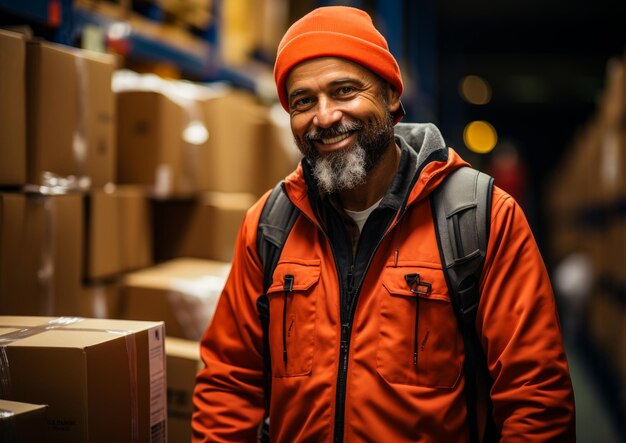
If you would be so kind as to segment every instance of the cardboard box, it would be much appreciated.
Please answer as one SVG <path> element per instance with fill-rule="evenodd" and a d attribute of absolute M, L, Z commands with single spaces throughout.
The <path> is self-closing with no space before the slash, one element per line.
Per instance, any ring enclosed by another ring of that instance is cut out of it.
<path fill-rule="evenodd" d="M 80 290 L 83 242 L 83 195 L 73 194 L 52 196 L 37 194 L 9 193 L 0 193 L 0 314 L 21 315 L 76 315 L 80 308 Z"/>
<path fill-rule="evenodd" d="M 291 129 L 289 116 L 284 110 L 280 104 L 274 104 L 269 111 L 268 120 L 268 140 L 265 146 L 262 147 L 262 152 L 264 168 L 265 173 L 261 181 L 261 186 L 258 194 L 259 196 L 268 190 L 273 188 L 277 182 L 283 179 L 294 171 L 302 158 L 302 154 L 296 146 Z"/>
<path fill-rule="evenodd" d="M 7 376 L 10 394 L 6 396 L 9 400 L 49 405 L 46 438 L 40 441 L 64 443 L 80 442 L 101 443 L 130 441 L 145 442 L 164 442 L 166 437 L 166 373 L 164 349 L 164 328 L 162 323 L 71 318 L 29 317 L 0 317 L 0 335 L 8 363 L 3 369 Z"/>
<path fill-rule="evenodd" d="M 195 377 L 203 366 L 200 356 L 199 342 L 190 340 L 179 339 L 172 337 L 166 337 L 165 345 L 167 364 L 167 389 L 168 411 L 168 442 L 191 442 L 191 419 L 193 411 L 192 401 L 195 384 Z"/>
<path fill-rule="evenodd" d="M 154 240 L 156 261 L 162 261 L 182 257 L 200 258 L 228 262 L 232 261 L 236 236 L 246 211 L 256 202 L 256 196 L 248 193 L 229 193 L 207 192 L 199 195 L 195 199 L 163 200 L 154 202 Z"/>
<path fill-rule="evenodd" d="M 56 44 L 39 41 L 29 41 L 27 47 L 27 107 L 28 183 L 39 185 L 52 185 L 44 176 L 46 172 L 62 177 L 88 178 L 92 187 L 100 187 L 114 181 L 116 148 L 115 131 L 115 103 L 111 85 L 112 75 L 115 68 L 115 58 L 110 55 L 94 53 Z"/>
<path fill-rule="evenodd" d="M 38 405 L 4 400 L 0 400 L 0 441 L 4 443 L 14 442 L 18 443 L 37 442 L 45 441 L 45 432 L 47 413 L 47 405 Z"/>
<path fill-rule="evenodd" d="M 205 137 L 196 137 L 188 132 L 192 122 L 204 130 L 196 101 L 186 100 L 187 107 L 173 97 L 160 92 L 143 90 L 118 92 L 118 141 L 120 154 L 118 161 L 118 183 L 142 184 L 157 196 L 190 195 L 198 191 L 206 190 L 210 166 L 209 147 Z"/>
<path fill-rule="evenodd" d="M 626 343 L 626 307 L 619 298 L 619 294 L 607 292 L 598 292 L 591 297 L 588 310 L 588 324 L 591 338 L 593 339 L 598 349 L 606 356 L 606 360 L 610 365 L 613 373 L 623 375 L 626 368 L 623 351 Z"/>
<path fill-rule="evenodd" d="M 0 147 L 0 185 L 23 185 L 26 181 L 26 88 L 25 84 L 26 74 L 26 37 L 18 33 L 0 30 L 0 98 Z"/>
<path fill-rule="evenodd" d="M 153 235 L 153 226 L 150 202 L 144 191 L 137 187 L 127 186 L 118 186 L 117 190 L 120 206 L 120 217 L 118 221 L 121 225 L 122 261 L 121 261 L 123 272 L 144 268 L 153 264 L 153 245 L 152 241 Z"/>
<path fill-rule="evenodd" d="M 271 163 L 271 159 L 263 156 L 268 138 L 268 131 L 267 108 L 257 104 L 254 95 L 241 91 L 234 91 L 203 103 L 206 126 L 209 132 L 209 149 L 210 157 L 207 178 L 209 182 L 207 189 L 212 191 L 252 193 L 258 195 L 265 191 L 263 175 L 266 167 Z"/>
<path fill-rule="evenodd" d="M 608 251 L 608 273 L 614 280 L 623 282 L 622 284 L 626 285 L 626 272 L 624 265 L 626 262 L 626 218 L 623 214 L 622 217 L 615 217 L 609 227 L 608 238 L 608 243 L 607 247 Z"/>
<path fill-rule="evenodd" d="M 164 321 L 169 336 L 194 340 L 199 340 L 211 320 L 230 268 L 230 264 L 200 259 L 180 258 L 147 269 L 127 274 L 122 280 L 121 297 L 121 316 L 126 319 L 154 321 Z"/>
<path fill-rule="evenodd" d="M 152 217 L 150 203 L 144 190 L 136 186 L 120 186 L 109 189 L 92 190 L 88 195 L 85 210 L 86 239 L 85 262 L 85 277 L 89 280 L 99 280 L 125 272 L 142 268 L 152 265 Z"/>
<path fill-rule="evenodd" d="M 597 202 L 602 203 L 611 204 L 621 197 L 626 195 L 626 179 L 624 176 L 626 172 L 626 151 L 623 136 L 623 130 L 603 124 L 598 120 L 595 144 L 595 148 L 598 152 L 598 163 L 594 182 L 589 183 L 589 185 L 598 188 L 598 195 Z"/>
<path fill-rule="evenodd" d="M 159 195 L 169 195 L 175 193 L 192 192 L 193 189 L 182 189 L 181 179 L 182 161 L 182 133 L 184 129 L 183 112 L 178 105 L 161 93 L 150 91 L 127 91 L 117 93 L 118 143 L 119 148 L 117 178 L 118 183 L 139 184 L 144 185 Z"/>
<path fill-rule="evenodd" d="M 612 58 L 607 64 L 607 66 L 604 89 L 599 97 L 597 114 L 602 121 L 609 126 L 614 128 L 618 128 L 623 125 L 623 120 L 626 115 L 626 56 Z"/>
<path fill-rule="evenodd" d="M 80 51 L 85 77 L 77 79 L 85 82 L 84 89 L 86 97 L 82 99 L 85 104 L 84 109 L 86 114 L 84 120 L 87 145 L 87 155 L 85 159 L 87 174 L 90 178 L 92 187 L 101 187 L 114 182 L 115 178 L 117 149 L 116 130 L 116 114 L 115 96 L 111 88 L 112 76 L 116 66 L 116 60 L 113 56 L 87 51 Z"/>
<path fill-rule="evenodd" d="M 81 306 L 80 315 L 84 317 L 118 319 L 120 318 L 120 283 L 116 280 L 103 282 L 84 285 L 82 289 L 81 300 Z"/>
<path fill-rule="evenodd" d="M 272 127 L 268 107 L 258 104 L 253 94 L 221 87 L 199 88 L 192 101 L 176 88 L 184 89 L 184 84 L 169 83 L 153 90 L 119 90 L 118 95 L 118 183 L 143 184 L 160 197 L 191 196 L 197 192 L 208 191 L 252 193 L 259 196 L 290 172 L 297 163 L 277 138 L 276 128 Z M 201 137 L 203 131 L 208 131 L 208 139 Z"/>
<path fill-rule="evenodd" d="M 120 231 L 122 227 L 119 222 L 119 200 L 116 194 L 102 190 L 93 190 L 86 196 L 85 213 L 85 231 L 86 237 L 85 248 L 84 275 L 87 280 L 96 280 L 115 275 L 122 271 L 122 247 Z"/>
<path fill-rule="evenodd" d="M 203 103 L 207 128 L 209 132 L 210 159 L 207 177 L 209 181 L 208 189 L 212 191 L 250 193 L 260 196 L 275 185 L 278 181 L 293 171 L 297 164 L 300 156 L 292 141 L 292 136 L 289 129 L 276 125 L 271 118 L 271 108 L 260 104 L 253 95 L 242 91 L 233 91 L 223 96 Z M 279 113 L 285 113 L 280 108 Z M 290 132 L 285 136 L 285 130 Z"/>

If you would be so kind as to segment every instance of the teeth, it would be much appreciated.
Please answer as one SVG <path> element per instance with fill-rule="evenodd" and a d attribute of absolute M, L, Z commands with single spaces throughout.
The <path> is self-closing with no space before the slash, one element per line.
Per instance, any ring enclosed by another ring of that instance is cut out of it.
<path fill-rule="evenodd" d="M 337 143 L 348 137 L 351 133 L 347 132 L 331 138 L 323 138 L 322 140 L 323 144 L 332 144 Z"/>

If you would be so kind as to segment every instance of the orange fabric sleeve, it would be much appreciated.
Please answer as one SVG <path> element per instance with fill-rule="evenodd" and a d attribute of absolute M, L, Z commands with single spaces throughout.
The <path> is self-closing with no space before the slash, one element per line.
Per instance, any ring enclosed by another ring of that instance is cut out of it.
<path fill-rule="evenodd" d="M 219 301 L 213 320 L 203 336 L 200 346 L 202 359 L 205 366 L 197 375 L 193 401 L 194 411 L 192 420 L 193 442 L 230 442 L 257 441 L 257 428 L 262 420 L 264 410 L 263 393 L 263 381 L 262 332 L 256 309 L 256 300 L 262 292 L 263 273 L 256 251 L 256 227 L 262 205 L 258 203 L 248 213 L 241 226 L 236 243 L 232 268 Z"/>
<path fill-rule="evenodd" d="M 502 442 L 575 442 L 574 397 L 553 292 L 546 269 L 530 227 L 519 205 L 501 189 L 494 187 L 491 230 L 485 264 L 481 281 L 481 300 L 477 318 L 477 331 L 487 355 L 489 368 L 494 380 L 491 392 L 496 424 L 501 428 Z"/>

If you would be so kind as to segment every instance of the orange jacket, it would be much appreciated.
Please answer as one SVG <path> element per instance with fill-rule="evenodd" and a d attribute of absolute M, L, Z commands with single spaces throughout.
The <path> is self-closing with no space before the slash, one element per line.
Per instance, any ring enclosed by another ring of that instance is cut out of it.
<path fill-rule="evenodd" d="M 328 211 L 308 190 L 306 172 L 302 165 L 286 179 L 286 193 L 301 212 L 285 245 L 268 292 L 271 318 L 269 337 L 273 376 L 270 416 L 272 442 L 328 442 L 343 437 L 343 441 L 408 442 L 462 442 L 468 440 L 463 375 L 463 344 L 443 275 L 428 196 L 450 171 L 466 164 L 452 149 L 447 149 L 434 125 L 417 125 L 413 149 L 400 139 L 403 151 L 399 175 L 387 194 L 405 195 L 402 201 L 386 196 L 381 203 L 390 214 L 380 228 L 366 224 L 358 247 L 371 252 L 357 257 L 349 269 L 342 263 L 347 255 L 336 226 L 326 215 Z M 482 290 L 476 325 L 494 382 L 491 392 L 496 423 L 505 442 L 574 441 L 574 399 L 551 286 L 541 256 L 522 210 L 512 198 L 496 186 L 493 194 L 489 243 L 480 286 Z M 212 322 L 201 342 L 201 354 L 206 366 L 198 375 L 194 398 L 193 432 L 195 442 L 254 441 L 263 415 L 262 334 L 255 303 L 263 289 L 263 272 L 256 249 L 257 224 L 266 195 L 248 212 L 239 232 L 232 269 Z M 419 309 L 404 276 L 415 272 L 432 285 L 431 293 L 420 298 Z M 414 363 L 415 322 L 418 311 L 418 360 Z M 284 292 L 287 275 L 293 275 L 292 292 Z"/>

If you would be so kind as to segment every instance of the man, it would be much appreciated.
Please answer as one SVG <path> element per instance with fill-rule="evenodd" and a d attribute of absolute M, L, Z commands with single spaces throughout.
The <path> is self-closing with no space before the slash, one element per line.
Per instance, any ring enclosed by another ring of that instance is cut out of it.
<path fill-rule="evenodd" d="M 288 29 L 279 46 L 274 72 L 280 101 L 290 115 L 293 135 L 305 158 L 284 183 L 285 192 L 300 213 L 286 241 L 267 293 L 270 313 L 271 398 L 268 412 L 272 442 L 370 441 L 375 442 L 459 442 L 468 440 L 463 370 L 463 341 L 452 309 L 439 254 L 429 196 L 451 172 L 467 164 L 446 146 L 437 128 L 430 124 L 411 127 L 409 139 L 394 135 L 394 126 L 404 114 L 400 100 L 403 87 L 398 65 L 366 12 L 346 7 L 326 7 L 311 12 Z M 491 204 L 491 231 L 480 284 L 481 295 L 476 324 L 492 379 L 493 419 L 504 441 L 574 441 L 573 395 L 550 283 L 539 252 L 519 205 L 500 189 L 494 188 Z M 263 363 L 263 336 L 255 301 L 263 292 L 263 269 L 256 246 L 257 224 L 267 195 L 248 211 L 239 233 L 232 270 L 212 322 L 202 340 L 201 351 L 206 367 L 198 375 L 194 398 L 193 441 L 255 441 L 264 415 Z M 418 297 L 411 290 L 406 275 L 418 274 L 432 289 Z"/>

